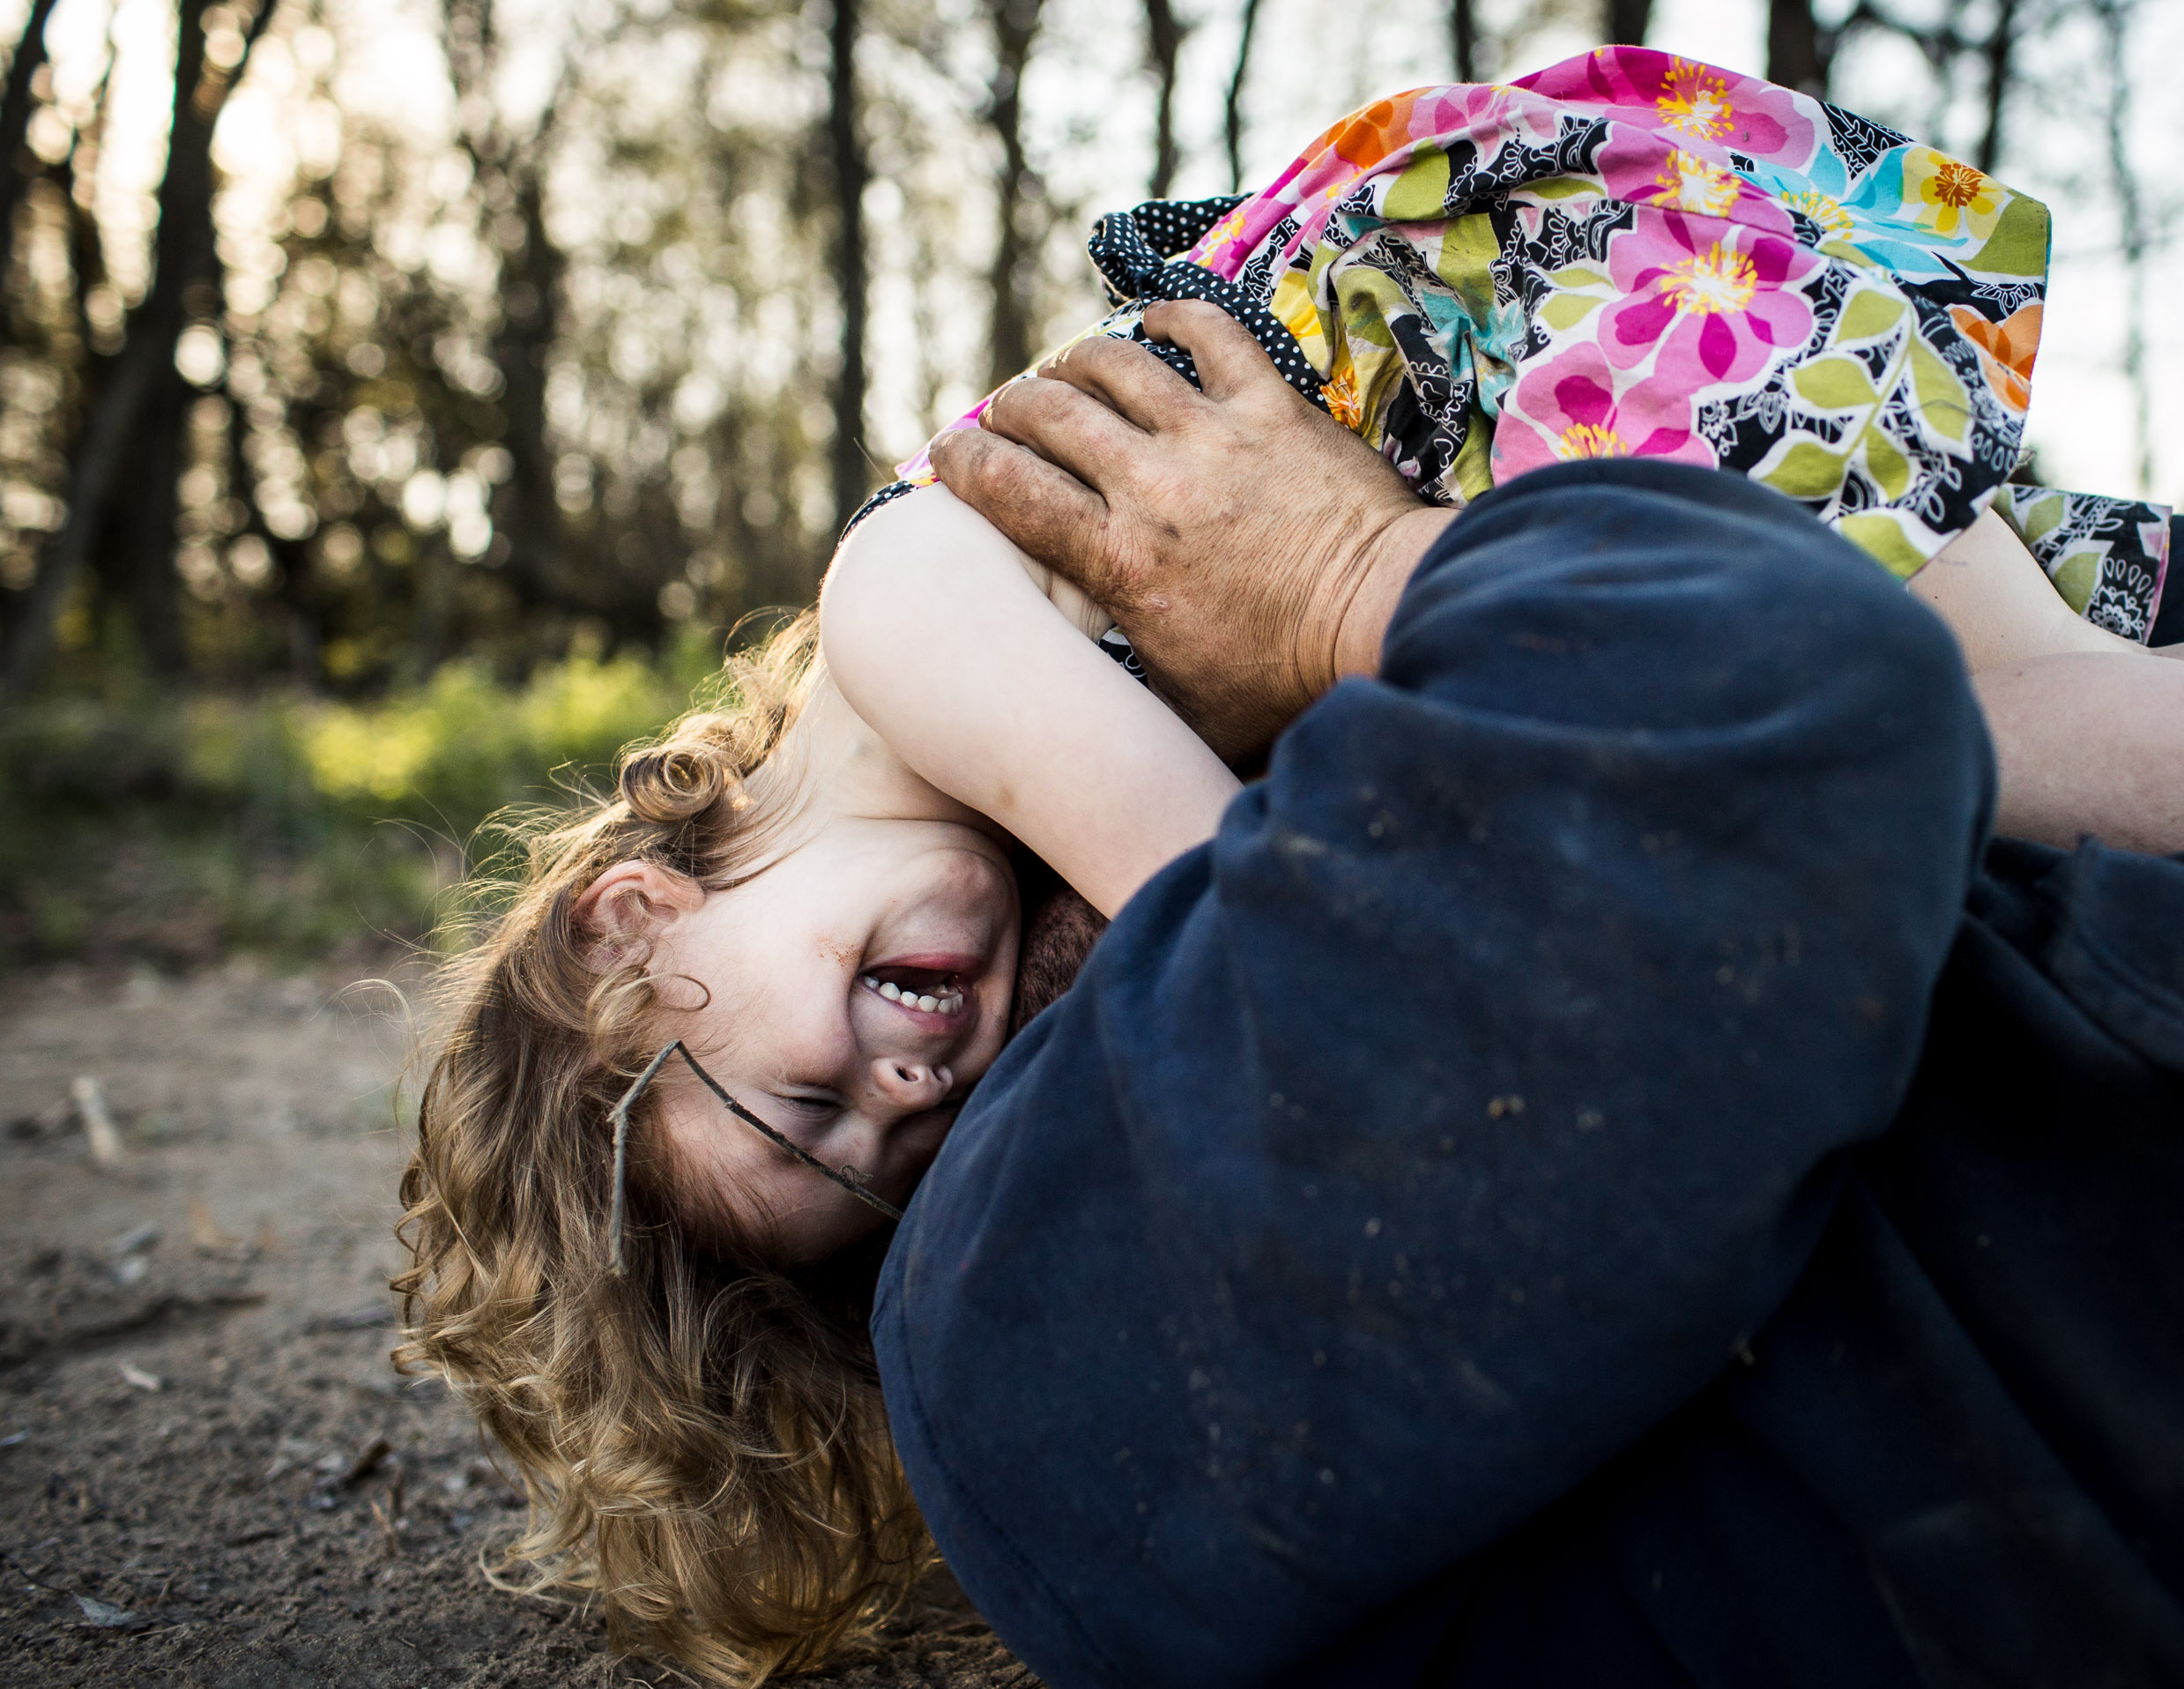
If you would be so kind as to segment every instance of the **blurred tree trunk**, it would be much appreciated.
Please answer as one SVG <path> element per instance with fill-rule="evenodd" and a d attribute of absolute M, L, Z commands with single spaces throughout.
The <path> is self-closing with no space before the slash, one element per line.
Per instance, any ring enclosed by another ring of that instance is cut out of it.
<path fill-rule="evenodd" d="M 500 400 L 512 472 L 492 501 L 496 532 L 508 540 L 507 577 L 526 608 L 598 609 L 601 595 L 576 569 L 554 488 L 554 455 L 550 448 L 546 415 L 546 368 L 558 337 L 565 256 L 553 244 L 546 227 L 541 170 L 558 111 L 579 55 L 573 50 L 533 132 L 524 137 L 509 133 L 491 98 L 499 46 L 492 0 L 444 0 L 444 40 L 458 105 L 474 114 L 459 135 L 481 189 L 489 227 L 483 232 L 500 255 L 500 311 L 487 350 L 503 381 Z"/>
<path fill-rule="evenodd" d="M 1174 100 L 1179 50 L 1187 27 L 1179 22 L 1170 0 L 1145 0 L 1147 27 L 1147 63 L 1155 78 L 1156 90 L 1155 163 L 1148 187 L 1151 198 L 1168 198 L 1179 160 L 1174 125 Z"/>
<path fill-rule="evenodd" d="M 844 527 L 872 490 L 872 474 L 863 442 L 867 381 L 865 346 L 869 280 L 862 197 L 871 173 L 861 128 L 855 59 L 860 28 L 860 0 L 834 0 L 830 42 L 830 104 L 828 130 L 837 218 L 833 267 L 841 311 L 839 364 L 832 395 L 834 433 L 831 450 L 836 532 Z"/>
<path fill-rule="evenodd" d="M 145 307 L 145 331 L 164 352 L 137 424 L 130 476 L 141 490 L 126 506 L 125 519 L 111 529 L 110 579 L 128 605 L 144 658 L 156 673 L 177 677 L 185 666 L 177 575 L 174 566 L 180 470 L 191 390 L 174 361 L 176 342 L 192 322 L 217 323 L 222 309 L 222 272 L 212 215 L 214 174 L 211 153 L 213 130 L 227 93 L 241 81 L 251 52 L 271 20 L 277 0 L 261 0 L 248 26 L 241 59 L 227 72 L 208 66 L 205 54 L 208 0 L 183 0 L 179 11 L 176 68 L 167 160 L 160 191 L 153 287 Z"/>
<path fill-rule="evenodd" d="M 2005 109 L 2013 75 L 2013 56 L 2018 27 L 2018 0 L 1997 0 L 1995 17 L 1985 50 L 1987 78 L 1987 105 L 1983 131 L 1974 160 L 1980 171 L 1992 174 L 1998 165 L 2003 137 Z"/>
<path fill-rule="evenodd" d="M 567 260 L 549 239 L 545 225 L 543 192 L 535 165 L 536 137 L 531 148 L 510 148 L 509 183 L 521 242 L 514 251 L 504 251 L 500 320 L 490 350 L 503 379 L 501 403 L 512 467 L 509 481 L 495 501 L 496 523 L 509 542 L 509 566 L 522 594 L 538 603 L 581 604 L 590 600 L 570 558 L 566 526 L 554 491 L 554 457 L 548 440 L 546 406 L 547 366 L 559 334 L 561 285 Z"/>
<path fill-rule="evenodd" d="M 74 329 L 85 350 L 84 384 L 95 390 L 98 371 L 109 361 L 97 351 L 90 311 L 91 292 L 107 279 L 102 237 L 89 184 L 78 182 L 78 158 L 89 142 L 94 150 L 106 135 L 112 89 L 113 56 L 110 53 L 90 102 L 93 114 L 89 125 L 80 128 L 54 175 L 63 194 L 67 219 L 67 236 L 73 284 Z M 4 259 L 0 259 L 0 276 L 5 273 Z"/>
<path fill-rule="evenodd" d="M 108 376 L 72 457 L 67 511 L 62 527 L 44 549 L 36 575 L 0 650 L 0 698 L 17 699 L 28 689 L 50 646 L 55 621 L 104 525 L 140 418 L 162 362 L 171 363 L 172 346 L 162 349 L 148 337 L 139 337 L 123 348 Z"/>
<path fill-rule="evenodd" d="M 47 550 L 21 612 L 0 651 L 0 696 L 19 696 L 29 685 L 50 645 L 54 621 L 84 562 L 102 536 L 113 542 L 104 557 L 107 584 L 129 609 L 145 661 L 160 673 L 177 673 L 183 658 L 174 560 L 180 448 L 189 392 L 175 361 L 179 337 L 193 320 L 215 318 L 220 308 L 220 269 L 212 218 L 213 175 L 210 153 L 212 130 L 226 95 L 241 78 L 279 0 L 264 0 L 248 27 L 241 58 L 229 72 L 207 72 L 204 17 L 214 0 L 181 0 L 167 164 L 159 190 L 152 286 L 126 326 L 124 345 L 91 407 L 71 464 L 67 517 Z"/>
<path fill-rule="evenodd" d="M 989 276 L 992 297 L 990 385 L 998 385 L 1022 370 L 1032 359 L 1032 262 L 1036 249 L 1024 227 L 1026 203 L 1037 186 L 1025 153 L 1021 129 L 1021 86 L 1041 19 L 1042 0 L 986 0 L 994 34 L 995 70 L 984 115 L 1001 145 L 1002 164 L 996 187 L 996 241 Z"/>
<path fill-rule="evenodd" d="M 145 341 L 147 355 L 156 361 L 133 428 L 129 456 L 133 495 L 116 502 L 100 562 L 108 592 L 127 607 L 142 658 L 155 673 L 173 679 L 184 665 L 173 549 L 186 383 L 175 364 L 176 341 L 192 319 L 217 314 L 219 266 L 212 220 L 212 169 L 210 155 L 212 113 L 203 110 L 206 0 L 182 0 L 178 14 L 177 47 L 167 160 L 159 191 L 152 287 L 128 326 L 129 339 Z"/>
<path fill-rule="evenodd" d="M 1643 45 L 1651 19 L 1651 0 L 1606 0 L 1602 19 L 1608 44 Z"/>
<path fill-rule="evenodd" d="M 1836 39 L 1835 32 L 1822 30 L 1813 14 L 1811 0 L 1769 0 L 1766 76 L 1769 80 L 1824 100 L 1827 98 Z"/>
<path fill-rule="evenodd" d="M 171 350 L 156 369 L 137 420 L 127 464 L 130 496 L 117 499 L 106 530 L 106 544 L 99 557 L 104 586 L 113 600 L 125 606 L 140 658 L 152 674 L 170 681 L 180 678 L 188 666 L 182 634 L 179 584 L 174 565 L 182 443 L 187 427 L 188 386 L 174 366 Z"/>
<path fill-rule="evenodd" d="M 45 28 L 57 0 L 35 0 L 11 62 L 4 94 L 0 94 L 0 277 L 5 277 L 11 261 L 15 212 L 31 165 L 24 157 L 26 135 L 34 104 L 32 85 L 37 71 L 46 61 Z"/>
<path fill-rule="evenodd" d="M 1451 0 L 1449 13 L 1451 41 L 1456 79 L 1459 83 L 1470 84 L 1478 81 L 1476 21 L 1474 0 Z"/>
<path fill-rule="evenodd" d="M 1243 126 L 1241 102 L 1260 7 L 1260 0 L 1244 0 L 1236 59 L 1228 88 L 1224 113 L 1224 130 L 1231 192 L 1242 191 L 1243 168 L 1241 153 Z"/>

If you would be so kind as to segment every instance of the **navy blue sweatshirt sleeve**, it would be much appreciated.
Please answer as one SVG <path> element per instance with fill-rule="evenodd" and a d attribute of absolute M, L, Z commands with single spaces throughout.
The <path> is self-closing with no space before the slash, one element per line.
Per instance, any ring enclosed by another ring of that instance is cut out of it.
<path fill-rule="evenodd" d="M 1991 796 L 1991 756 L 1952 642 L 1938 620 L 1800 509 L 1740 478 L 1655 463 L 1563 465 L 1489 495 L 1454 522 L 1416 570 L 1388 631 L 1380 676 L 1343 682 L 1291 727 L 1212 842 L 1172 863 L 1119 914 L 1072 989 L 1003 1053 L 915 1198 L 887 1261 L 873 1326 L 897 1447 L 942 1552 L 1001 1637 L 1057 1689 L 1255 1684 L 1324 1647 L 1389 1599 L 1497 1538 L 1595 1470 L 1704 1385 L 1783 1300 L 1828 1217 L 1841 1151 L 1886 1126 L 1917 1062 L 1928 995 L 1953 937 Z"/>

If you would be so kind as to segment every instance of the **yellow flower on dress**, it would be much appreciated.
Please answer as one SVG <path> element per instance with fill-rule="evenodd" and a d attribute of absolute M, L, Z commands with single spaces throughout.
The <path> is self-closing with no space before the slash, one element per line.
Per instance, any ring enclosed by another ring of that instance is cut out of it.
<path fill-rule="evenodd" d="M 1668 126 L 1691 138 L 1712 141 L 1730 132 L 1734 113 L 1726 82 L 1706 66 L 1677 59 L 1673 60 L 1663 93 L 1656 98 L 1656 105 Z"/>
<path fill-rule="evenodd" d="M 1667 164 L 1654 179 L 1665 193 L 1661 203 L 1686 212 L 1718 216 L 1726 214 L 1736 202 L 1741 180 L 1736 174 L 1690 153 L 1676 149 L 1671 153 Z"/>
<path fill-rule="evenodd" d="M 1204 263 L 1211 260 L 1242 235 L 1244 226 L 1244 206 L 1239 205 L 1212 227 L 1198 242 L 1199 261 Z"/>
<path fill-rule="evenodd" d="M 1322 388 L 1322 396 L 1333 418 L 1347 428 L 1356 429 L 1363 418 L 1363 405 L 1354 365 L 1346 360 L 1340 369 Z"/>
<path fill-rule="evenodd" d="M 1940 234 L 1985 241 L 1992 233 L 2009 194 L 2001 183 L 1972 166 L 1962 163 L 1928 146 L 1908 149 L 1903 160 L 1903 194 L 1905 205 L 1916 208 L 1916 221 Z"/>
<path fill-rule="evenodd" d="M 1672 265 L 1661 283 L 1662 293 L 1679 310 L 1704 316 L 1719 312 L 1742 313 L 1757 288 L 1757 273 L 1752 260 L 1742 251 L 1727 250 L 1717 242 L 1705 254 L 1694 256 Z"/>
<path fill-rule="evenodd" d="M 1846 237 L 1854 232 L 1854 221 L 1839 201 L 1816 189 L 1787 196 L 1783 203 L 1790 209 L 1802 214 L 1831 235 Z"/>
<path fill-rule="evenodd" d="M 1288 330 L 1316 371 L 1326 369 L 1332 354 L 1323 318 L 1313 296 L 1311 281 L 1304 272 L 1285 268 L 1267 306 L 1273 316 Z"/>
<path fill-rule="evenodd" d="M 1555 443 L 1556 455 L 1563 461 L 1627 457 L 1631 452 L 1618 432 L 1611 428 L 1578 422 L 1564 431 Z"/>

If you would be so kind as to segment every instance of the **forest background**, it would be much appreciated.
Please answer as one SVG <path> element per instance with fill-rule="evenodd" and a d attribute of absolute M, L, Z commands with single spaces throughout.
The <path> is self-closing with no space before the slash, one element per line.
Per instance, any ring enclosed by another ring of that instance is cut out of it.
<path fill-rule="evenodd" d="M 2056 212 L 2056 264 L 2031 436 L 2047 481 L 2173 498 L 2184 482 L 2184 319 L 2165 311 L 2180 227 L 2184 4 L 2133 0 L 0 0 L 0 38 L 13 39 L 0 116 L 0 968 L 68 957 L 182 968 L 241 948 L 297 956 L 423 937 L 444 889 L 494 846 L 488 815 L 598 777 L 618 746 L 683 709 L 754 613 L 809 601 L 841 522 L 935 427 L 1100 307 L 1081 241 L 1093 215 L 1147 197 L 1250 187 L 1343 110 L 1401 86 L 1514 76 L 1603 41 L 1641 41 L 1817 92 L 1994 170 Z"/>

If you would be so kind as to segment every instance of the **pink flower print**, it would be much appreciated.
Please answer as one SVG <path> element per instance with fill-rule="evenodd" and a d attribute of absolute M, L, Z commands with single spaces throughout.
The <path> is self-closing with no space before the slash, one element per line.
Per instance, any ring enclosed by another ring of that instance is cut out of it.
<path fill-rule="evenodd" d="M 1602 48 L 1519 79 L 1512 86 L 1549 98 L 1586 106 L 1691 149 L 1730 149 L 1797 169 L 1809 164 L 1818 141 L 1817 103 L 1762 79 L 1648 49 L 1625 46 Z"/>
<path fill-rule="evenodd" d="M 1713 466 L 1715 455 L 1693 431 L 1690 395 L 1672 383 L 1655 378 L 1639 381 L 1618 395 L 1616 375 L 1596 345 L 1585 342 L 1527 372 L 1504 404 L 1494 443 L 1493 475 L 1497 485 L 1528 470 L 1556 462 L 1616 457 L 1663 458 Z"/>
<path fill-rule="evenodd" d="M 1757 231 L 1793 237 L 1794 224 L 1779 199 L 1720 160 L 1717 148 L 1692 149 L 1649 129 L 1617 124 L 1596 156 L 1596 171 L 1611 196 L 1635 205 L 1732 220 Z"/>
<path fill-rule="evenodd" d="M 1671 151 L 1665 164 L 1653 179 L 1660 194 L 1655 204 L 1679 210 L 1718 217 L 1725 215 L 1735 206 L 1743 183 L 1738 174 L 1712 163 L 1698 155 L 1678 149 Z"/>
<path fill-rule="evenodd" d="M 1213 224 L 1185 257 L 1229 280 L 1241 272 L 1247 211 L 1251 202 L 1247 201 Z"/>
<path fill-rule="evenodd" d="M 1657 123 L 1695 142 L 1708 143 L 1797 168 L 1809 162 L 1817 140 L 1814 106 L 1790 90 L 1761 79 L 1667 56 L 1624 49 L 1618 61 L 1639 93 L 1651 92 Z"/>
<path fill-rule="evenodd" d="M 1766 367 L 1777 354 L 1801 345 L 1812 327 L 1809 303 L 1794 287 L 1823 261 L 1787 240 L 1729 223 L 1640 208 L 1631 228 L 1612 237 L 1608 255 L 1611 279 L 1621 296 L 1602 311 L 1599 340 L 1610 361 L 1620 368 L 1634 368 L 1659 348 L 1655 374 L 1677 381 L 1690 391 L 1716 383 L 1745 381 Z"/>
<path fill-rule="evenodd" d="M 1653 100 L 1664 125 L 1693 140 L 1719 142 L 1733 130 L 1735 108 L 1730 98 L 1727 76 L 1707 66 L 1675 58 Z"/>

